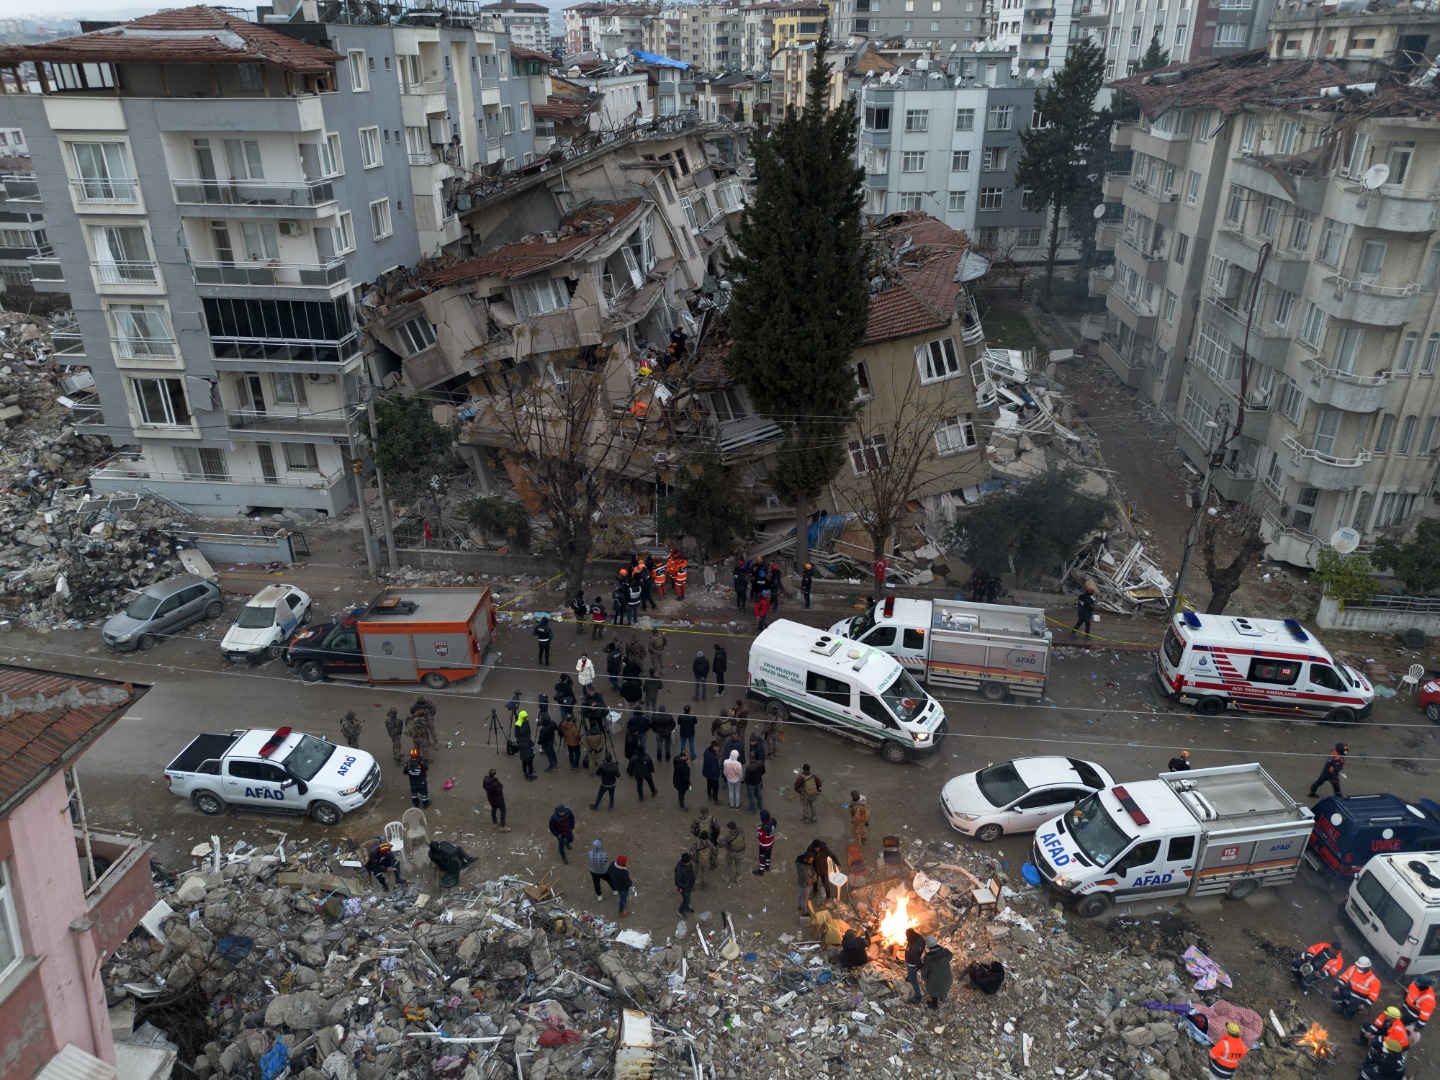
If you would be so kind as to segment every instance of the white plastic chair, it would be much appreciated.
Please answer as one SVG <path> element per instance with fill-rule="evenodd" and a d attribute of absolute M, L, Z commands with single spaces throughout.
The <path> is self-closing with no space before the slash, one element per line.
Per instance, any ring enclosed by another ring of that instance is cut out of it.
<path fill-rule="evenodd" d="M 405 838 L 411 849 L 418 851 L 423 848 L 428 848 L 429 841 L 428 830 L 428 824 L 423 809 L 413 807 L 404 811 L 401 818 L 405 828 Z"/>
<path fill-rule="evenodd" d="M 1407 674 L 1401 678 L 1402 691 L 1413 695 L 1417 693 L 1419 684 L 1425 673 L 1425 669 L 1423 665 L 1417 663 L 1410 667 Z"/>
<path fill-rule="evenodd" d="M 393 821 L 385 824 L 384 831 L 385 841 L 390 844 L 397 861 L 408 863 L 408 859 L 405 852 L 406 843 L 404 825 L 399 821 Z"/>

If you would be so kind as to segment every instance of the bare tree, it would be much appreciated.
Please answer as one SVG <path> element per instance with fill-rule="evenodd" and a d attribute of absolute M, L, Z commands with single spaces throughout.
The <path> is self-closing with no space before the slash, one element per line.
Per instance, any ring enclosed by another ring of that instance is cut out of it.
<path fill-rule="evenodd" d="M 497 443 L 523 499 L 539 507 L 549 521 L 553 546 L 566 561 L 567 587 L 572 592 L 581 586 L 585 564 L 599 545 L 628 538 L 630 518 L 612 512 L 611 501 L 652 468 L 654 439 L 649 401 L 637 401 L 623 374 L 609 372 L 606 360 L 583 350 L 548 354 L 528 378 L 510 377 L 503 392 L 493 395 L 473 425 Z"/>
<path fill-rule="evenodd" d="M 953 460 L 941 454 L 936 429 L 946 421 L 959 419 L 962 412 L 974 409 L 973 399 L 961 393 L 960 379 L 922 385 L 915 364 L 907 364 L 908 377 L 901 386 L 892 384 L 890 399 L 882 403 L 878 398 L 866 403 L 851 426 L 851 439 L 858 442 L 864 457 L 865 472 L 857 476 L 853 467 L 844 470 L 835 485 L 858 510 L 860 521 L 870 540 L 873 560 L 884 556 L 897 530 L 911 513 L 910 504 L 921 490 L 955 468 Z M 947 429 L 946 439 L 960 440 L 963 428 Z"/>
<path fill-rule="evenodd" d="M 1200 543 L 1205 575 L 1211 588 L 1211 596 L 1205 608 L 1206 614 L 1221 614 L 1240 585 L 1244 574 L 1263 551 L 1266 543 L 1260 532 L 1265 506 L 1264 500 L 1253 500 L 1231 514 L 1218 513 L 1207 516 L 1202 529 Z M 1228 564 L 1220 565 L 1217 549 L 1223 539 L 1227 546 L 1234 544 L 1234 553 Z"/>

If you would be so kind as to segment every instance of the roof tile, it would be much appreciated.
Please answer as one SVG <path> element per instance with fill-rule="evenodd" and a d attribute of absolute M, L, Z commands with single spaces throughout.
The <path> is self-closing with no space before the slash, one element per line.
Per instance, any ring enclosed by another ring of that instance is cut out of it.
<path fill-rule="evenodd" d="M 957 280 L 960 263 L 970 247 L 969 236 L 919 211 L 892 215 L 880 224 L 881 238 L 893 251 L 885 285 L 871 296 L 864 342 L 868 344 L 948 327 L 965 286 Z"/>

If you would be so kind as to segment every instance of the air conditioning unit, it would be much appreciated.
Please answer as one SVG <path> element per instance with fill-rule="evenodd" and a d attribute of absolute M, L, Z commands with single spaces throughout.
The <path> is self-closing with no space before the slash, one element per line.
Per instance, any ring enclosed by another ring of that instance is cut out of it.
<path fill-rule="evenodd" d="M 333 382 L 336 377 L 332 375 L 317 373 L 310 373 L 306 375 L 308 381 L 318 384 L 325 384 Z"/>
<path fill-rule="evenodd" d="M 279 222 L 279 233 L 283 236 L 301 236 L 306 234 L 309 228 L 306 224 L 293 220 L 283 220 Z"/>

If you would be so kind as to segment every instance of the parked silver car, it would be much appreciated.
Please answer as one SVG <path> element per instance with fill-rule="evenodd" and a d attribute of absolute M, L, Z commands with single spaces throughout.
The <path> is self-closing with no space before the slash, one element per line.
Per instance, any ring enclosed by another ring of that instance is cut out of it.
<path fill-rule="evenodd" d="M 111 617 L 102 629 L 104 644 L 118 651 L 149 650 L 159 638 L 173 633 L 201 619 L 216 619 L 223 613 L 223 601 L 218 587 L 196 576 L 184 574 L 153 584 L 140 591 L 124 611 Z"/>

